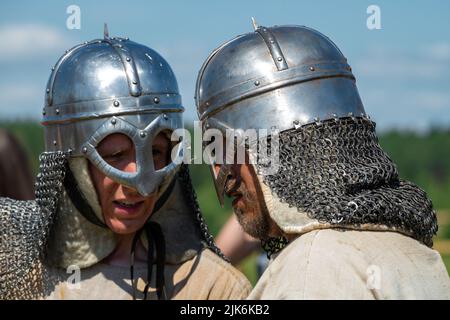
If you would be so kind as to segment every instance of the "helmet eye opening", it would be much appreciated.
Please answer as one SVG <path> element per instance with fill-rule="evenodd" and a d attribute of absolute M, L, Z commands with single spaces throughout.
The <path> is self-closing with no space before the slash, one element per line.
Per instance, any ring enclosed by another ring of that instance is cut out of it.
<path fill-rule="evenodd" d="M 172 152 L 174 147 L 177 142 L 175 141 L 171 141 L 171 135 L 172 131 L 165 129 L 167 130 L 161 130 L 155 137 L 152 142 L 152 156 L 155 170 L 159 170 L 163 169 L 172 163 Z"/>
<path fill-rule="evenodd" d="M 136 150 L 135 146 L 133 142 L 130 137 L 125 134 L 121 133 L 113 133 L 108 135 L 102 139 L 96 148 L 101 158 L 109 165 L 121 171 L 126 172 L 137 172 L 138 170 Z"/>

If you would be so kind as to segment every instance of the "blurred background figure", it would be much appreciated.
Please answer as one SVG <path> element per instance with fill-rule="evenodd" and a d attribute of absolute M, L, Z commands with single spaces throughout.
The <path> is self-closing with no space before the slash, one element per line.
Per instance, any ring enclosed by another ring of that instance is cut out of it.
<path fill-rule="evenodd" d="M 269 260 L 265 252 L 261 248 L 261 244 L 260 240 L 254 238 L 247 234 L 243 229 L 236 218 L 235 214 L 232 214 L 220 231 L 216 239 L 216 244 L 233 265 L 237 266 L 242 263 L 244 259 L 248 258 L 252 253 L 258 253 L 258 256 L 256 260 L 256 277 L 259 278 L 267 267 Z"/>
<path fill-rule="evenodd" d="M 217 245 L 227 257 L 233 265 L 237 265 L 245 258 L 249 255 L 256 251 L 260 250 L 260 241 L 256 239 L 245 233 L 234 214 L 232 214 L 223 227 L 215 240 Z"/>
<path fill-rule="evenodd" d="M 18 200 L 30 200 L 34 198 L 34 180 L 30 170 L 27 156 L 24 150 L 16 138 L 7 131 L 0 129 L 0 197 L 6 197 Z"/>

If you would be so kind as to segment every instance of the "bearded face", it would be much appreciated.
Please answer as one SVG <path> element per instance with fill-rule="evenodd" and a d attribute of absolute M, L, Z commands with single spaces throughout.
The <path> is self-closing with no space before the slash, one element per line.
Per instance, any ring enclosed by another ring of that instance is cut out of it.
<path fill-rule="evenodd" d="M 231 173 L 231 177 L 226 184 L 225 191 L 228 197 L 233 198 L 232 205 L 238 220 L 245 232 L 253 237 L 264 240 L 273 235 L 274 223 L 270 217 L 266 206 L 264 200 L 260 185 L 253 166 L 246 163 L 244 164 L 236 164 L 232 165 Z M 216 170 L 218 173 L 220 166 L 216 164 Z"/>

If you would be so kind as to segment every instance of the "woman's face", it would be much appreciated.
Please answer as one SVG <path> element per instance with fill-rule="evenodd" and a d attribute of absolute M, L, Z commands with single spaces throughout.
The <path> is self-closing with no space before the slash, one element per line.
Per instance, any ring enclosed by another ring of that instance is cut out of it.
<path fill-rule="evenodd" d="M 89 164 L 89 170 L 95 187 L 102 211 L 103 217 L 106 224 L 112 231 L 118 234 L 130 234 L 139 230 L 144 224 L 150 216 L 156 201 L 156 192 L 146 197 L 142 196 L 135 190 L 115 182 L 90 163 Z M 127 172 L 136 172 L 136 158 L 134 145 L 128 137 L 122 134 L 112 134 L 104 139 L 97 148 L 98 152 L 108 164 L 120 170 Z M 170 152 L 169 145 L 169 141 L 162 132 L 153 140 L 153 155 L 155 170 L 161 169 L 168 164 Z"/>

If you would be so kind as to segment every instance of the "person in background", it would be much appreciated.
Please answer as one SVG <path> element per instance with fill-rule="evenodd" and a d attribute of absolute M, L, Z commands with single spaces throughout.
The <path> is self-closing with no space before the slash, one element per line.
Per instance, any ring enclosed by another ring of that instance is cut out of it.
<path fill-rule="evenodd" d="M 244 231 L 234 214 L 232 214 L 220 231 L 216 239 L 216 244 L 233 265 L 238 265 L 247 257 L 254 253 L 258 253 L 256 264 L 256 270 L 257 278 L 259 278 L 267 267 L 269 260 L 266 253 L 262 249 L 260 240 L 253 237 Z"/>
<path fill-rule="evenodd" d="M 6 197 L 17 200 L 30 200 L 34 199 L 34 181 L 29 166 L 27 155 L 17 139 L 10 133 L 4 129 L 0 129 L 0 197 Z"/>
<path fill-rule="evenodd" d="M 245 232 L 242 227 L 237 220 L 235 215 L 233 213 L 227 221 L 219 233 L 216 239 L 216 245 L 220 248 L 222 252 L 230 261 L 233 265 L 237 265 L 244 259 L 251 254 L 256 251 L 260 248 L 260 241 L 254 238 Z"/>

